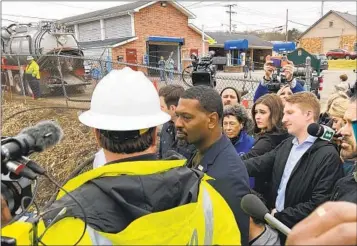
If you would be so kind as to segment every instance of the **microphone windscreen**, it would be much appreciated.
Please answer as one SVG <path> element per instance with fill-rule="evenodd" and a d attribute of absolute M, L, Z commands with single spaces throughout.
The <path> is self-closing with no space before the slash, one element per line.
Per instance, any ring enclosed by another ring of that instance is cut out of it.
<path fill-rule="evenodd" d="M 241 207 L 244 212 L 250 216 L 254 218 L 258 219 L 265 222 L 264 215 L 270 212 L 269 211 L 267 207 L 264 204 L 256 195 L 252 194 L 248 194 L 244 196 L 241 201 Z"/>
<path fill-rule="evenodd" d="M 33 127 L 29 127 L 24 129 L 19 133 L 22 134 L 28 135 L 34 139 L 36 149 L 40 150 L 41 151 L 45 149 L 53 146 L 59 142 L 62 139 L 63 135 L 63 131 L 62 129 L 56 122 L 48 120 L 49 121 L 42 121 Z"/>
<path fill-rule="evenodd" d="M 321 132 L 321 126 L 319 124 L 315 123 L 312 123 L 308 126 L 307 131 L 309 134 L 310 135 L 316 137 L 321 137 L 323 134 L 323 129 Z"/>

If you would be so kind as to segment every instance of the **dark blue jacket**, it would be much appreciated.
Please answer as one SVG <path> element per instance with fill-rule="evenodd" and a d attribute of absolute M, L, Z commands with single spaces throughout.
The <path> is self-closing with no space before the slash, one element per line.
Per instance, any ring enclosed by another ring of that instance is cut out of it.
<path fill-rule="evenodd" d="M 252 147 L 255 141 L 253 137 L 248 135 L 249 134 L 245 131 L 241 131 L 240 134 L 239 138 L 234 145 L 235 149 L 239 156 L 240 155 L 247 153 Z"/>
<path fill-rule="evenodd" d="M 234 214 L 241 234 L 241 245 L 249 245 L 249 217 L 241 210 L 240 202 L 243 196 L 250 193 L 248 172 L 245 166 L 231 142 L 225 135 L 222 135 L 220 139 L 215 143 L 205 152 L 199 165 L 204 169 L 201 170 L 214 179 L 208 182 L 224 197 Z M 188 162 L 188 166 L 192 166 L 193 156 Z"/>
<path fill-rule="evenodd" d="M 255 93 L 253 101 L 255 103 L 257 99 L 258 99 L 262 96 L 269 93 L 269 92 L 266 86 L 262 85 L 262 82 L 260 82 L 255 92 Z M 296 82 L 296 86 L 293 88 L 291 88 L 292 92 L 295 93 L 305 91 L 304 87 L 297 81 Z"/>
<path fill-rule="evenodd" d="M 239 138 L 234 145 L 235 148 L 237 152 L 240 156 L 250 151 L 254 144 L 254 138 L 248 135 L 246 131 L 241 131 Z M 255 179 L 254 177 L 250 177 L 249 179 L 249 183 L 251 188 L 254 188 L 255 184 Z"/>

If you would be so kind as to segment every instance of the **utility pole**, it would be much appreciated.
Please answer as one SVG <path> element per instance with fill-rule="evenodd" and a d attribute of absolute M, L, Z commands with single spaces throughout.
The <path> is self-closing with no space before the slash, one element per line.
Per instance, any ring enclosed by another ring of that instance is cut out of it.
<path fill-rule="evenodd" d="M 323 17 L 323 11 L 324 5 L 324 1 L 322 1 L 321 4 L 321 17 Z"/>
<path fill-rule="evenodd" d="M 232 11 L 232 7 L 238 6 L 235 4 L 228 4 L 230 5 L 226 5 L 224 6 L 230 8 L 228 9 L 230 10 L 225 12 L 229 14 L 229 31 L 231 34 L 232 30 L 232 14 L 236 14 L 238 12 Z"/>
<path fill-rule="evenodd" d="M 286 43 L 288 40 L 288 8 L 286 11 Z"/>

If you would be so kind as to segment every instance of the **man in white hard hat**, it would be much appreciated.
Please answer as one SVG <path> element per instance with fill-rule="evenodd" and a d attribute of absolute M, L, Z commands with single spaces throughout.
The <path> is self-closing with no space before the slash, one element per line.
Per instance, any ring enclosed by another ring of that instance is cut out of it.
<path fill-rule="evenodd" d="M 39 66 L 34 59 L 33 56 L 27 56 L 27 59 L 28 63 L 25 70 L 25 81 L 27 82 L 31 89 L 33 98 L 36 99 L 40 97 L 41 97 L 40 80 L 40 75 Z"/>
<path fill-rule="evenodd" d="M 44 214 L 44 222 L 48 229 L 40 241 L 47 245 L 119 245 L 147 244 L 156 245 L 221 245 L 226 244 L 235 245 L 240 243 L 240 234 L 232 212 L 225 201 L 206 181 L 208 177 L 201 172 L 187 167 L 184 160 L 156 160 L 156 127 L 168 121 L 171 116 L 161 111 L 159 96 L 151 81 L 147 79 L 143 73 L 124 68 L 123 70 L 113 70 L 98 83 L 92 95 L 91 108 L 78 117 L 83 124 L 93 128 L 98 144 L 103 148 L 107 164 L 82 174 L 71 180 L 63 187 L 70 195 L 60 192 L 55 203 Z M 23 244 L 32 237 L 27 237 Z M 16 227 L 11 231 L 17 232 Z"/>

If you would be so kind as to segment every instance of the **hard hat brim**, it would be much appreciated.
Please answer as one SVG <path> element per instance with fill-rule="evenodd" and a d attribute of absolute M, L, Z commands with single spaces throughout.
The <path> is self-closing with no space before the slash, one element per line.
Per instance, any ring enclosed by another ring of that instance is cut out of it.
<path fill-rule="evenodd" d="M 105 115 L 88 110 L 80 115 L 79 118 L 80 122 L 90 127 L 97 129 L 113 131 L 127 131 L 138 130 L 147 128 L 154 127 L 161 125 L 167 122 L 171 119 L 170 115 L 164 112 L 160 112 L 155 115 L 142 116 L 123 116 L 109 115 Z"/>

